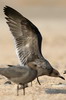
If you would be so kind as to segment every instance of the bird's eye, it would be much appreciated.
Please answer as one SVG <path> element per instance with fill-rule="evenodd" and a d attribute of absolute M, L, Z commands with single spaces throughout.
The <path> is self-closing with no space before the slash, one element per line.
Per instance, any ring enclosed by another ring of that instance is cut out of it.
<path fill-rule="evenodd" d="M 58 75 L 58 73 L 55 73 L 55 75 Z"/>
<path fill-rule="evenodd" d="M 38 67 L 36 66 L 38 65 L 34 64 L 35 67 Z"/>

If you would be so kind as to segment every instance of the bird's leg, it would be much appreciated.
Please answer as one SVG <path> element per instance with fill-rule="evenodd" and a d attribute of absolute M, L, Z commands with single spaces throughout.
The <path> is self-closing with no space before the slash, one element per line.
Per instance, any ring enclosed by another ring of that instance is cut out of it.
<path fill-rule="evenodd" d="M 41 84 L 39 80 L 37 76 L 37 81 L 39 84 L 40 86 Z"/>
<path fill-rule="evenodd" d="M 19 96 L 19 83 L 17 86 L 17 96 Z"/>
<path fill-rule="evenodd" d="M 23 85 L 23 95 L 25 95 L 25 85 Z"/>
<path fill-rule="evenodd" d="M 32 80 L 31 82 L 31 87 L 32 85 Z"/>

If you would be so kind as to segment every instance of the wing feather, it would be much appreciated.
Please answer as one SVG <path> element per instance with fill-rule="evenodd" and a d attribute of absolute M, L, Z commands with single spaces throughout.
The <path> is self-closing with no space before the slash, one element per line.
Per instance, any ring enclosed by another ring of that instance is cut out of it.
<path fill-rule="evenodd" d="M 4 8 L 4 12 L 7 17 L 6 16 L 7 23 L 10 29 L 12 34 L 14 37 L 16 45 L 16 47 L 19 59 L 20 59 L 21 64 L 25 64 L 31 61 L 35 61 L 33 60 L 37 58 L 40 57 L 40 55 L 42 55 L 41 51 L 41 47 L 42 37 L 39 31 L 35 25 L 26 18 L 23 16 L 18 12 L 12 8 L 7 6 L 5 7 Z"/>
<path fill-rule="evenodd" d="M 24 67 L 20 66 L 16 67 L 18 66 L 14 66 L 12 65 L 11 67 L 5 68 L 0 68 L 0 74 L 1 74 L 9 78 L 15 78 L 20 77 L 28 73 L 28 69 Z"/>

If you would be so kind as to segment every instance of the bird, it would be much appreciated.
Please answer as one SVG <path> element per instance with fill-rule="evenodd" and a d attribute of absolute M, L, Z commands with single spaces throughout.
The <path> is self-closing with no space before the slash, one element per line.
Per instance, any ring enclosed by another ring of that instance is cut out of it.
<path fill-rule="evenodd" d="M 9 80 L 4 83 L 5 84 L 12 84 L 10 80 Z M 39 84 L 40 86 L 41 84 L 39 80 L 37 75 L 37 81 Z M 28 87 L 28 84 L 26 84 L 25 83 L 24 88 Z M 14 65 L 7 65 L 10 67 L 16 66 Z M 21 87 L 18 89 L 23 89 L 23 88 L 22 84 Z M 17 66 L 20 67 L 19 63 Z M 31 82 L 31 87 L 32 85 L 32 80 Z M 2 66 L 2 65 L 1 64 L 1 66 Z M 35 67 L 34 66 L 34 68 L 35 68 Z"/>
<path fill-rule="evenodd" d="M 17 97 L 19 94 L 19 85 L 24 86 L 22 87 L 23 89 L 23 95 L 25 95 L 25 85 L 30 82 L 34 80 L 37 76 L 37 70 L 35 69 L 33 68 L 35 67 L 31 68 L 26 65 L 25 64 L 25 68 L 24 66 L 16 65 L 17 66 L 13 65 L 7 65 L 6 67 L 0 68 L 0 75 L 2 75 L 9 79 L 11 81 L 17 84 Z M 12 67 L 11 68 L 11 66 L 12 66 Z"/>
<path fill-rule="evenodd" d="M 26 65 L 31 68 L 31 67 L 35 67 L 33 68 L 37 69 L 38 73 L 38 77 L 41 76 L 45 75 L 53 77 L 57 77 L 62 79 L 65 80 L 65 78 L 64 77 L 60 75 L 59 71 L 52 67 L 52 66 L 46 58 L 45 60 L 45 58 L 42 54 L 41 48 L 42 44 L 42 37 L 41 33 L 40 33 L 38 28 L 29 20 L 21 14 L 16 10 L 11 7 L 7 6 L 5 6 L 4 9 L 4 14 L 6 15 L 5 19 L 7 20 L 7 24 L 8 24 L 10 30 L 15 42 L 16 50 L 17 55 L 20 62 L 20 65 L 24 65 L 24 66 Z"/>

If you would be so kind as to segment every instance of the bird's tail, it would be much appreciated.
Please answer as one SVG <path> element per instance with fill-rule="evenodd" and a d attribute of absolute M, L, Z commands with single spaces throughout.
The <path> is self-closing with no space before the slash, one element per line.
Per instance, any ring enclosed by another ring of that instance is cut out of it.
<path fill-rule="evenodd" d="M 5 73 L 5 68 L 0 68 L 0 75 L 4 75 Z"/>
<path fill-rule="evenodd" d="M 7 65 L 0 65 L 0 75 L 6 76 L 5 75 L 7 74 L 9 66 Z"/>

